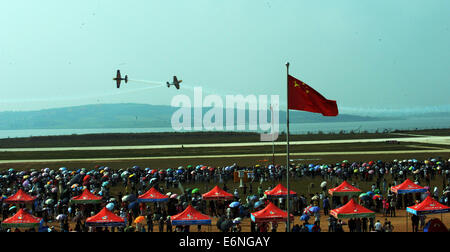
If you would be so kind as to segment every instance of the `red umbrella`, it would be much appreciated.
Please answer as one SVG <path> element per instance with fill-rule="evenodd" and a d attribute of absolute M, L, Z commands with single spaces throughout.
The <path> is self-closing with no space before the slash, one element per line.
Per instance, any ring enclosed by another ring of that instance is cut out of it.
<path fill-rule="evenodd" d="M 383 197 L 380 195 L 374 195 L 373 198 L 373 200 L 381 199 Z"/>

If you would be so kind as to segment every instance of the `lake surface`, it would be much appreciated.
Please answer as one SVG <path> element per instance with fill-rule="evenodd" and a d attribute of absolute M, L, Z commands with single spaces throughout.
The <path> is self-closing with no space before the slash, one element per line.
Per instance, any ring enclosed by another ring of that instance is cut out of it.
<path fill-rule="evenodd" d="M 373 121 L 351 122 L 305 123 L 291 123 L 290 128 L 290 134 L 296 134 L 317 133 L 320 131 L 325 133 L 345 131 L 346 132 L 354 131 L 359 132 L 366 131 L 371 132 L 389 130 L 403 130 L 426 129 L 437 129 L 450 128 L 450 118 L 446 117 L 426 117 L 424 118 L 412 118 L 401 120 L 387 120 Z M 103 128 L 101 129 L 37 129 L 15 130 L 0 130 L 0 139 L 36 136 L 48 136 L 82 134 L 116 133 L 140 133 L 177 132 L 171 128 Z M 280 131 L 285 131 L 285 125 L 280 125 Z M 178 131 L 181 132 L 190 132 L 188 131 Z"/>

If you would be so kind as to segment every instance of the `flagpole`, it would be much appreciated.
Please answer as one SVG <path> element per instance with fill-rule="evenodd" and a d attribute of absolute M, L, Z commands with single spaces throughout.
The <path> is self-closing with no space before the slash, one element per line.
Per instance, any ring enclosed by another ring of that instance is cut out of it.
<path fill-rule="evenodd" d="M 287 122 L 286 120 L 287 133 L 286 137 L 287 145 L 287 164 L 286 166 L 287 188 L 287 232 L 290 232 L 290 196 L 289 175 L 290 161 L 289 140 L 289 91 L 289 69 L 290 63 L 288 62 L 286 63 L 287 71 L 287 105 L 286 116 Z"/>
<path fill-rule="evenodd" d="M 274 143 L 275 139 L 273 135 L 272 137 L 272 164 L 274 168 L 275 166 L 275 148 Z M 274 129 L 274 122 L 273 118 L 274 118 L 273 110 L 273 106 L 272 105 L 270 106 L 271 110 L 271 117 L 272 125 L 272 129 Z"/>

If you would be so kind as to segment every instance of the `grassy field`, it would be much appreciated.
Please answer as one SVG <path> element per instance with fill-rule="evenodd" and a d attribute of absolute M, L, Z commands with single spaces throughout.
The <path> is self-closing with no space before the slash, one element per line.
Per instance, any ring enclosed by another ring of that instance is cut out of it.
<path fill-rule="evenodd" d="M 234 132 L 191 132 L 187 133 L 150 133 L 128 134 L 89 134 L 85 135 L 53 136 L 0 139 L 0 148 L 29 148 L 52 147 L 70 147 L 103 146 L 159 145 L 182 144 L 232 143 L 249 142 L 260 142 L 260 135 L 256 133 Z M 355 139 L 368 139 L 398 137 L 409 137 L 403 134 L 431 135 L 440 136 L 450 136 L 450 129 L 443 129 L 441 130 L 396 131 L 391 132 L 373 133 L 358 133 L 346 132 L 323 134 L 290 135 L 290 141 L 297 141 L 332 140 Z M 282 133 L 277 141 L 282 142 L 286 140 L 285 135 Z"/>
<path fill-rule="evenodd" d="M 239 147 L 220 147 L 210 148 L 208 147 L 194 148 L 150 149 L 126 150 L 97 150 L 53 151 L 15 152 L 0 152 L 0 160 L 32 160 L 45 158 L 46 159 L 66 159 L 89 158 L 111 158 L 134 157 L 153 157 L 176 156 L 192 156 L 215 155 L 250 154 L 272 154 L 272 146 L 241 146 Z M 375 143 L 356 143 L 334 144 L 325 144 L 307 145 L 303 146 L 299 145 L 292 145 L 289 150 L 293 153 L 334 152 L 375 151 L 419 150 L 446 148 L 443 146 L 428 144 L 422 144 L 403 142 L 401 144 Z M 275 146 L 275 153 L 282 153 L 286 152 L 286 146 Z"/>
<path fill-rule="evenodd" d="M 41 169 L 47 167 L 52 169 L 56 169 L 64 166 L 70 169 L 86 168 L 90 169 L 97 165 L 107 166 L 113 169 L 118 169 L 129 168 L 135 165 L 142 167 L 147 167 L 159 169 L 173 168 L 181 166 L 201 164 L 219 167 L 227 166 L 236 163 L 242 166 L 252 166 L 258 164 L 272 164 L 272 155 L 270 154 L 259 157 L 210 158 L 184 158 L 144 160 L 99 161 L 85 161 L 63 162 L 56 160 L 52 162 L 27 162 L 8 164 L 0 164 L 0 170 L 12 168 L 18 170 Z M 314 155 L 291 155 L 290 159 L 294 159 L 294 163 L 305 164 L 313 163 L 320 164 L 330 164 L 347 160 L 351 162 L 375 160 L 386 160 L 388 161 L 396 159 L 402 160 L 415 158 L 421 160 L 437 157 L 441 157 L 445 159 L 450 158 L 449 152 L 440 152 L 438 153 L 427 153 L 381 154 L 335 155 L 326 155 L 322 156 Z M 286 164 L 286 156 L 275 156 L 275 164 Z"/>
<path fill-rule="evenodd" d="M 0 152 L 0 160 L 24 160 L 24 162 L 11 164 L 5 163 L 0 165 L 0 170 L 12 168 L 19 169 L 40 169 L 45 167 L 56 168 L 63 166 L 70 168 L 91 167 L 102 165 L 115 169 L 130 167 L 134 165 L 161 169 L 170 168 L 192 164 L 204 164 L 214 166 L 224 166 L 236 163 L 240 165 L 247 166 L 272 163 L 272 146 L 259 146 L 257 147 L 242 147 L 190 148 L 138 150 L 80 151 L 12 152 Z M 301 163 L 334 163 L 346 159 L 350 161 L 409 159 L 413 158 L 422 159 L 437 157 L 449 158 L 448 146 L 431 144 L 402 142 L 398 144 L 380 143 L 323 144 L 307 145 L 292 145 L 290 150 L 292 159 L 307 159 L 297 161 Z M 79 136 L 42 137 L 33 138 L 5 139 L 0 140 L 0 146 L 4 148 L 11 147 L 40 147 L 77 146 L 101 146 L 105 144 L 120 145 L 129 145 L 148 144 L 147 140 L 154 144 L 220 143 L 241 142 L 259 142 L 259 135 L 251 133 L 175 133 L 166 134 L 157 133 L 153 134 L 107 134 Z M 373 134 L 326 134 L 296 135 L 292 137 L 293 141 L 300 140 L 347 139 L 381 138 L 414 135 L 450 135 L 450 130 L 425 130 L 423 131 L 409 131 Z M 443 152 L 433 153 L 407 153 L 385 154 L 370 154 L 370 151 L 384 151 L 439 150 Z M 286 146 L 275 146 L 275 163 L 280 164 L 286 163 L 285 154 Z M 102 158 L 126 158 L 130 160 L 111 161 L 84 161 L 62 162 L 57 160 L 72 159 L 99 159 Z M 316 155 L 325 152 L 361 152 L 365 154 L 352 154 Z M 207 156 L 210 155 L 245 155 L 241 157 L 234 157 L 196 158 L 200 156 Z M 47 159 L 55 161 L 42 163 L 36 162 L 29 162 L 25 160 L 39 160 Z M 140 157 L 153 157 L 156 159 L 144 160 L 140 159 L 132 160 Z M 250 153 L 254 156 L 244 156 Z"/>

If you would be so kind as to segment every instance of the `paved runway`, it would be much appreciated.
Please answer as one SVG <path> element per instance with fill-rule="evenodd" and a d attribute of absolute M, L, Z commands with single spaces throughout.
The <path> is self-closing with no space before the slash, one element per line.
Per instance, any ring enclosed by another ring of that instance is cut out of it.
<path fill-rule="evenodd" d="M 290 142 L 290 145 L 306 145 L 329 144 L 361 143 L 371 143 L 391 141 L 425 143 L 429 144 L 450 145 L 450 136 L 426 136 L 422 137 L 387 138 L 375 139 L 360 139 L 338 140 L 301 141 L 294 141 Z M 0 148 L 0 152 L 38 152 L 53 151 L 51 152 L 60 151 L 91 151 L 123 150 L 162 149 L 174 149 L 181 148 L 182 144 L 177 144 L 175 145 L 160 145 L 126 146 L 105 146 L 83 147 L 62 147 L 40 148 Z M 251 143 L 228 143 L 206 144 L 188 144 L 182 146 L 185 148 L 193 148 L 236 147 L 248 147 L 267 146 L 271 146 L 273 142 L 255 142 Z M 284 142 L 275 142 L 275 146 L 283 146 L 287 144 Z"/>

